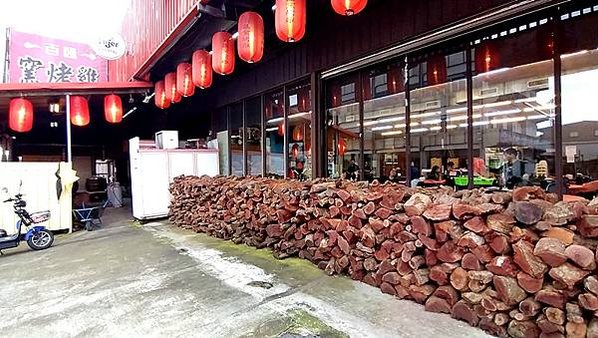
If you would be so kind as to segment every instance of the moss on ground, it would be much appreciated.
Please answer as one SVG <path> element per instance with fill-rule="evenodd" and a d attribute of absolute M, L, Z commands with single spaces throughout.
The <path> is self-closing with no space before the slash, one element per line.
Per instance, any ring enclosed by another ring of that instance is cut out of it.
<path fill-rule="evenodd" d="M 348 337 L 348 335 L 329 326 L 316 317 L 303 310 L 296 309 L 288 312 L 282 317 L 270 320 L 263 323 L 250 333 L 244 336 L 246 338 L 260 337 L 269 338 L 275 338 L 282 337 L 286 338 L 301 337 L 341 338 Z"/>

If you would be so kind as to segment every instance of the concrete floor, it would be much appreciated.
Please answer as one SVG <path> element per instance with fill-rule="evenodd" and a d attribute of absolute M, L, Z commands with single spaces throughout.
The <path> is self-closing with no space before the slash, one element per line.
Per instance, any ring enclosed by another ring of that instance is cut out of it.
<path fill-rule="evenodd" d="M 58 236 L 54 247 L 42 252 L 33 252 L 24 244 L 20 248 L 6 251 L 0 259 L 0 336 L 5 337 L 225 337 L 458 337 L 489 337 L 481 331 L 444 315 L 424 312 L 423 307 L 408 301 L 400 301 L 382 293 L 377 289 L 344 277 L 329 277 L 308 262 L 299 259 L 275 260 L 267 250 L 257 250 L 174 228 L 164 221 L 141 225 L 131 221 L 129 212 L 125 209 L 106 211 L 104 228 L 91 232 L 81 232 Z"/>

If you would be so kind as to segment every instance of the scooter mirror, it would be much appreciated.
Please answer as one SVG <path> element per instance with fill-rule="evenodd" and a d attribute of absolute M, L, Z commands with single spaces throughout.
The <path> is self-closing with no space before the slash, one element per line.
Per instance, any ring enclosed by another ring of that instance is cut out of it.
<path fill-rule="evenodd" d="M 8 194 L 8 189 L 5 187 L 4 186 L 1 190 L 3 194 Z"/>

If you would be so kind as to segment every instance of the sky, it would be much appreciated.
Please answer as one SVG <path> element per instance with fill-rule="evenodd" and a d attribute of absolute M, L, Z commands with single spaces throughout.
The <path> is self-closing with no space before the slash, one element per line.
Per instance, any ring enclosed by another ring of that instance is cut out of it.
<path fill-rule="evenodd" d="M 0 27 L 12 27 L 20 31 L 43 35 L 49 37 L 79 42 L 89 42 L 102 35 L 115 32 L 120 32 L 120 28 L 130 2 L 129 0 L 0 0 Z"/>

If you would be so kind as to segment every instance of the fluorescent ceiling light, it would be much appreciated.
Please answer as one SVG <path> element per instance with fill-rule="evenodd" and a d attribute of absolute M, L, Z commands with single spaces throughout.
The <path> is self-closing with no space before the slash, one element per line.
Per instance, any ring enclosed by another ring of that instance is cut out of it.
<path fill-rule="evenodd" d="M 393 131 L 389 132 L 385 132 L 381 133 L 382 136 L 386 136 L 399 135 L 403 133 L 402 131 Z"/>
<path fill-rule="evenodd" d="M 413 129 L 409 132 L 414 133 L 418 133 L 428 131 L 428 128 L 416 128 L 414 129 Z"/>
<path fill-rule="evenodd" d="M 460 115 L 458 116 L 457 116 L 449 118 L 449 121 L 462 121 L 467 120 L 467 115 Z M 473 113 L 472 118 L 479 118 L 483 115 L 479 114 L 474 114 Z"/>
<path fill-rule="evenodd" d="M 455 129 L 459 126 L 455 125 L 448 125 L 447 124 L 446 129 Z"/>
<path fill-rule="evenodd" d="M 268 132 L 277 131 L 278 129 L 278 127 L 272 127 L 270 128 L 266 128 L 266 132 Z"/>
<path fill-rule="evenodd" d="M 433 126 L 435 127 L 431 127 L 430 130 L 433 131 L 438 131 L 442 129 L 442 127 L 438 126 Z"/>
<path fill-rule="evenodd" d="M 232 36 L 232 37 L 235 41 L 238 37 L 239 35 L 239 32 L 235 32 Z"/>
<path fill-rule="evenodd" d="M 548 119 L 549 117 L 545 115 L 537 114 L 539 115 L 533 115 L 527 116 L 527 120 L 533 120 Z"/>
<path fill-rule="evenodd" d="M 374 131 L 377 131 L 393 129 L 393 126 L 391 125 L 384 125 L 386 126 L 381 126 L 375 127 L 370 130 Z"/>
<path fill-rule="evenodd" d="M 472 124 L 472 126 L 482 126 L 489 125 L 490 123 L 490 121 L 474 121 Z M 468 124 L 467 123 L 463 123 L 459 125 L 459 127 L 464 128 L 468 126 Z"/>
<path fill-rule="evenodd" d="M 439 119 L 435 119 L 433 120 L 426 120 L 421 122 L 422 125 L 429 125 L 440 124 L 441 122 L 441 120 Z"/>
<path fill-rule="evenodd" d="M 277 117 L 279 118 L 274 118 L 267 121 L 267 123 L 275 123 L 279 122 L 284 121 L 284 117 Z"/>
<path fill-rule="evenodd" d="M 472 108 L 477 109 L 490 108 L 504 106 L 509 105 L 513 103 L 513 101 L 508 100 L 506 101 L 502 101 L 484 104 L 478 105 L 476 105 Z"/>
<path fill-rule="evenodd" d="M 489 117 L 501 116 L 520 113 L 522 112 L 522 110 L 517 108 L 518 109 L 513 109 L 507 110 L 497 111 L 486 113 L 484 113 L 484 116 Z"/>
<path fill-rule="evenodd" d="M 368 126 L 375 125 L 379 123 L 380 122 L 375 120 L 373 121 L 366 121 L 364 122 L 364 126 Z"/>
<path fill-rule="evenodd" d="M 387 123 L 400 121 L 405 120 L 405 117 L 403 116 L 399 116 L 401 117 L 396 117 L 384 118 L 377 121 L 380 123 Z"/>
<path fill-rule="evenodd" d="M 458 108 L 455 108 L 449 109 L 448 108 L 446 112 L 450 114 L 450 113 L 465 112 L 467 111 L 467 107 L 462 107 Z"/>

